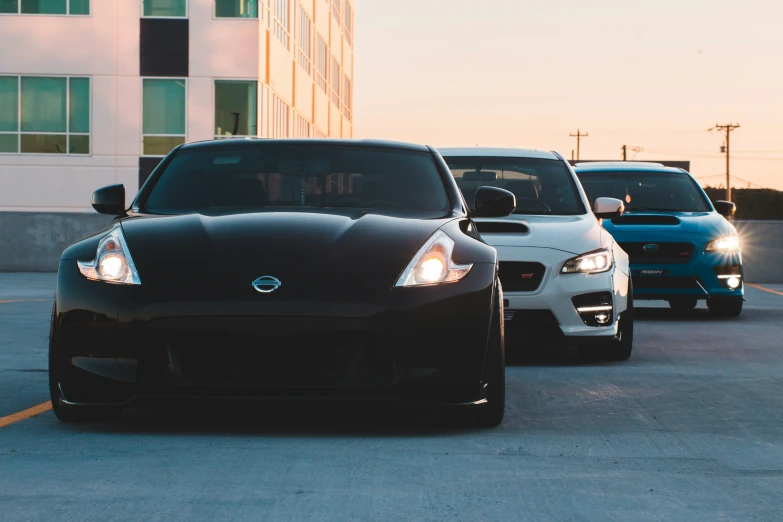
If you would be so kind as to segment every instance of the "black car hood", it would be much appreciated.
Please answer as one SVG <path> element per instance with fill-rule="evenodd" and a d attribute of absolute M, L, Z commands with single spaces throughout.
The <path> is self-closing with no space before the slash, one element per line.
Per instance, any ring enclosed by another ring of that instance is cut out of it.
<path fill-rule="evenodd" d="M 382 276 L 386 279 L 398 276 L 428 237 L 453 218 L 440 213 L 422 214 L 380 214 L 351 209 L 346 211 L 270 211 L 211 215 L 193 214 L 171 216 L 137 215 L 122 220 L 122 226 L 132 256 L 144 286 L 155 289 L 196 287 L 218 282 L 229 285 L 239 284 L 248 287 L 254 278 L 267 275 L 279 278 L 296 275 L 297 279 L 321 280 L 325 277 L 339 277 L 349 285 L 350 276 Z"/>

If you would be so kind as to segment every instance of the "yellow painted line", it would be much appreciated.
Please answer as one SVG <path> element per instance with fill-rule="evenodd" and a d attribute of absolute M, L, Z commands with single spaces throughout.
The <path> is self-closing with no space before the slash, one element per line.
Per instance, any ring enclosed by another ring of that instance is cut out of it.
<path fill-rule="evenodd" d="M 37 302 L 47 302 L 50 300 L 42 299 L 37 299 L 33 300 L 0 300 L 0 304 L 16 303 Z"/>
<path fill-rule="evenodd" d="M 0 428 L 2 428 L 21 421 L 38 415 L 47 411 L 51 410 L 52 406 L 51 401 L 46 402 L 23 411 L 7 416 L 0 418 Z"/>
<path fill-rule="evenodd" d="M 764 287 L 759 285 L 754 284 L 746 283 L 746 285 L 760 290 L 774 294 L 781 296 L 783 296 L 783 292 L 781 292 L 767 288 Z"/>

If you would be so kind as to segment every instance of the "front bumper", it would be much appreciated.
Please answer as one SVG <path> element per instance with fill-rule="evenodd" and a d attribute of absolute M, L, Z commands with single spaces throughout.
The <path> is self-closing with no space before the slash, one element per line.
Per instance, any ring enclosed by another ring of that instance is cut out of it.
<path fill-rule="evenodd" d="M 627 309 L 628 276 L 615 267 L 610 271 L 599 274 L 560 274 L 564 262 L 574 257 L 569 253 L 553 249 L 528 247 L 511 247 L 497 246 L 500 261 L 535 261 L 545 265 L 545 274 L 538 289 L 532 292 L 511 292 L 504 290 L 507 343 L 511 345 L 517 337 L 538 342 L 559 341 L 574 343 L 602 342 L 616 338 L 618 334 L 617 316 Z M 573 297 L 602 292 L 611 292 L 613 307 L 613 322 L 606 326 L 588 326 L 580 315 L 573 301 Z"/>
<path fill-rule="evenodd" d="M 712 253 L 697 253 L 687 264 L 632 264 L 631 269 L 634 286 L 634 298 L 638 300 L 666 300 L 686 297 L 700 299 L 735 297 L 744 297 L 744 272 L 740 253 L 723 254 L 711 252 Z M 723 278 L 718 275 L 738 271 L 741 284 L 737 289 L 730 289 Z"/>
<path fill-rule="evenodd" d="M 389 398 L 416 404 L 480 404 L 484 398 L 483 366 L 493 308 L 495 264 L 479 264 L 459 283 L 422 288 L 388 289 L 373 302 L 265 300 L 260 294 L 256 300 L 199 302 L 152 299 L 144 287 L 125 287 L 84 280 L 67 261 L 63 261 L 58 278 L 55 356 L 63 369 L 59 380 L 65 401 L 78 404 L 128 404 L 147 398 L 343 399 Z"/>

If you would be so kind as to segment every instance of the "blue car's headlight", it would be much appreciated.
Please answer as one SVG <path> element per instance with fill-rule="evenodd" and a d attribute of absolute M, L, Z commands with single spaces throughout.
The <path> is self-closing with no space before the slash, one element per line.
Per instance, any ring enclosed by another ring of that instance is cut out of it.
<path fill-rule="evenodd" d="M 727 253 L 740 251 L 739 239 L 737 235 L 729 235 L 714 240 L 707 244 L 705 250 L 709 252 L 713 251 Z"/>

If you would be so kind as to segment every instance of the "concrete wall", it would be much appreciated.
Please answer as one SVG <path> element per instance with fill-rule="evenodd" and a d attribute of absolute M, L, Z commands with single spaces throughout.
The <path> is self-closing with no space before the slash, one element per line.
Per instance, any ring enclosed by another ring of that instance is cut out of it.
<path fill-rule="evenodd" d="M 56 271 L 60 254 L 70 244 L 103 228 L 111 221 L 110 217 L 92 213 L 0 212 L 0 271 Z M 747 281 L 754 283 L 783 283 L 783 221 L 743 221 L 734 223 L 740 235 L 743 248 L 743 258 Z"/>

